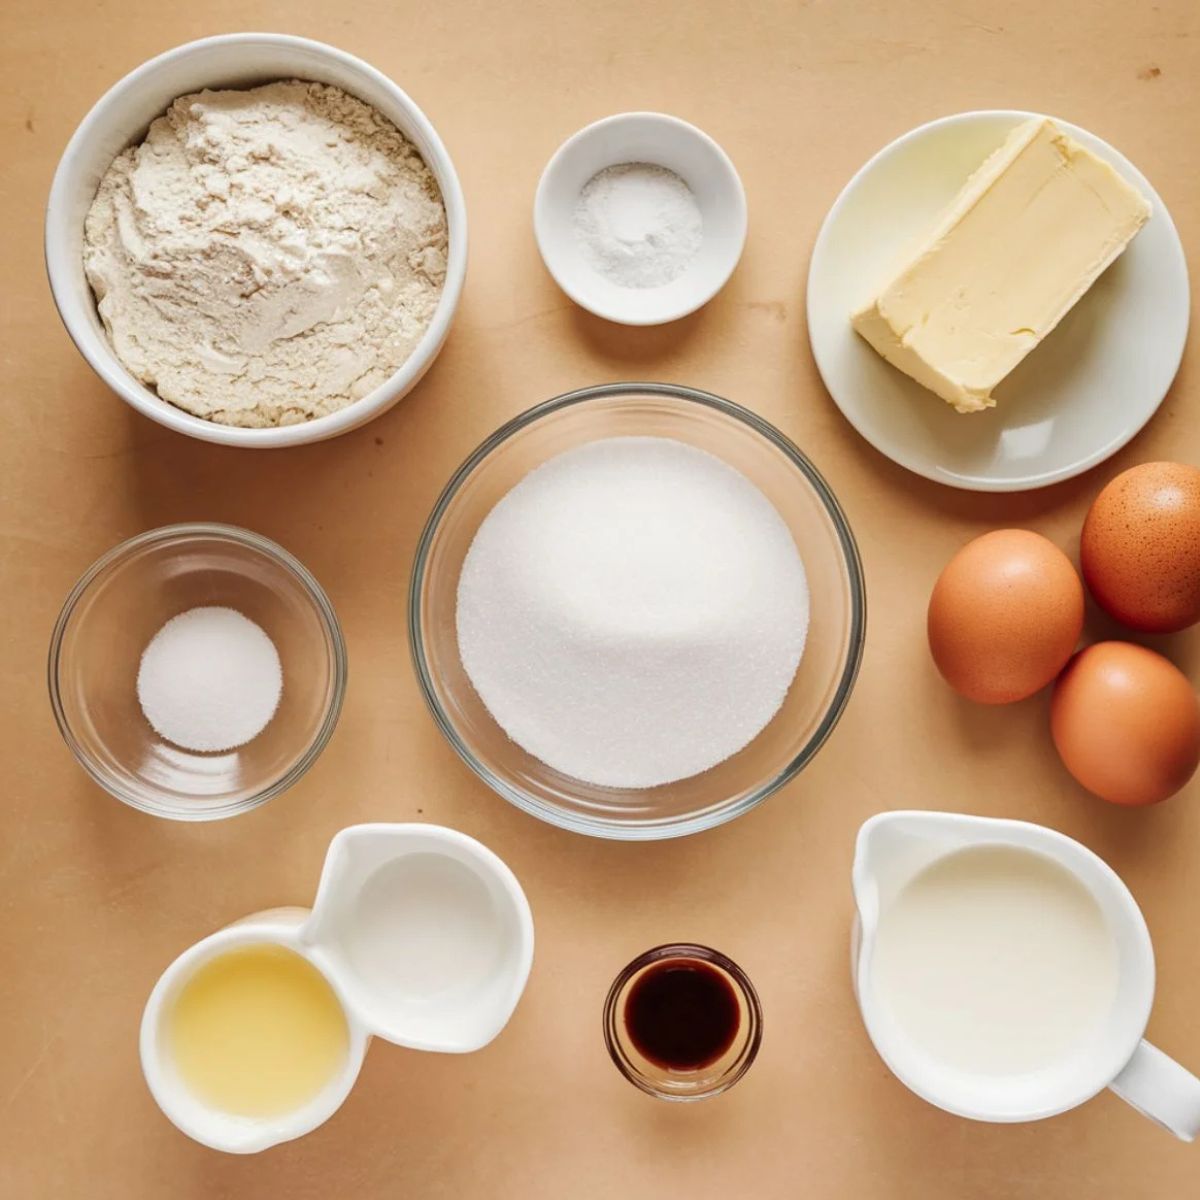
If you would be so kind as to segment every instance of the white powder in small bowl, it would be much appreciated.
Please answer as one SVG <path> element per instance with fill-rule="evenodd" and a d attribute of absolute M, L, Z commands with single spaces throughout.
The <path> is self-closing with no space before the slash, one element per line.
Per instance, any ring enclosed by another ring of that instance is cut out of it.
<path fill-rule="evenodd" d="M 137 696 L 147 721 L 160 736 L 184 749 L 197 752 L 227 751 L 246 744 L 261 733 L 275 714 L 282 692 L 282 670 L 279 655 L 270 637 L 255 623 L 229 607 L 204 606 L 191 609 L 170 619 L 153 638 L 142 655 L 137 681 Z"/>
<path fill-rule="evenodd" d="M 648 788 L 699 774 L 738 752 L 757 736 L 781 707 L 799 664 L 807 633 L 809 599 L 804 567 L 789 528 L 766 496 L 737 470 L 702 450 L 668 438 L 624 437 L 599 440 L 560 454 L 533 471 L 500 500 L 481 524 L 464 561 L 457 592 L 457 636 L 463 667 L 484 705 L 509 737 L 541 762 L 569 776 L 603 787 Z"/>
<path fill-rule="evenodd" d="M 625 163 L 605 168 L 592 177 L 582 189 L 573 215 L 575 238 L 586 261 L 600 274 L 619 287 L 646 289 L 666 286 L 684 273 L 699 253 L 702 242 L 702 215 L 691 188 L 678 174 L 661 166 L 645 163 Z"/>

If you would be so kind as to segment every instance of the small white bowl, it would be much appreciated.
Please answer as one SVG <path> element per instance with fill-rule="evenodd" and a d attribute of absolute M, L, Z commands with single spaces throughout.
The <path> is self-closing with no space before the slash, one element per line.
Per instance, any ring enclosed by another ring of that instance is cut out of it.
<path fill-rule="evenodd" d="M 1014 126 L 1036 114 L 1000 109 L 957 114 L 918 127 L 881 150 L 849 182 L 827 215 L 811 254 L 807 294 L 807 315 L 812 352 L 828 392 L 851 425 L 877 450 L 901 466 L 934 481 L 965 490 L 1003 492 L 1037 488 L 1077 476 L 1115 454 L 1149 421 L 1165 397 L 1178 369 L 1187 335 L 1190 306 L 1187 267 L 1180 239 L 1166 206 L 1145 178 L 1122 154 L 1093 134 L 1054 117 L 1061 129 L 1112 166 L 1146 196 L 1153 208 L 1150 221 L 1051 334 L 997 389 L 997 407 L 964 416 L 882 359 L 851 327 L 850 316 L 955 196 L 967 178 Z"/>
<path fill-rule="evenodd" d="M 549 161 L 537 188 L 534 207 L 534 231 L 545 266 L 565 293 L 578 305 L 607 320 L 628 325 L 660 325 L 684 317 L 708 302 L 728 280 L 740 258 L 746 237 L 747 215 L 744 188 L 731 160 L 713 139 L 693 125 L 672 116 L 648 111 L 613 115 L 585 127 L 565 142 Z M 673 282 L 656 288 L 625 288 L 602 277 L 585 259 L 575 237 L 573 218 L 580 191 L 595 174 L 608 167 L 626 163 L 650 163 L 673 171 L 687 183 L 696 197 L 703 223 L 702 245 L 693 263 Z"/>
<path fill-rule="evenodd" d="M 416 385 L 437 356 L 447 336 L 464 284 L 467 258 L 466 207 L 458 177 L 444 145 L 426 116 L 401 89 L 376 69 L 346 53 L 316 41 L 271 33 L 240 33 L 207 38 L 182 45 L 144 63 L 113 86 L 88 113 L 68 143 L 54 177 L 46 215 L 45 252 L 51 292 L 70 337 L 98 375 L 133 408 L 163 425 L 208 442 L 247 447 L 283 447 L 320 441 L 354 429 L 386 411 Z M 143 138 L 148 127 L 179 96 L 204 89 L 243 88 L 290 77 L 335 85 L 376 108 L 413 142 L 439 183 L 447 215 L 449 240 L 446 283 L 432 322 L 408 359 L 383 385 L 337 412 L 298 424 L 264 429 L 227 426 L 196 417 L 171 404 L 134 378 L 115 356 L 103 327 L 83 267 L 83 223 L 103 174 L 120 151 Z"/>

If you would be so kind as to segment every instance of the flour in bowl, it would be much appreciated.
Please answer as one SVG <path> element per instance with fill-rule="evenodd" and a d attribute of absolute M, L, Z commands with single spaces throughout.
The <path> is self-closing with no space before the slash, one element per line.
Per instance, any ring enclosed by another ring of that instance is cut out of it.
<path fill-rule="evenodd" d="M 85 222 L 85 269 L 116 356 L 134 376 L 181 409 L 221 424 L 254 427 L 294 424 L 339 410 L 378 387 L 402 365 L 430 325 L 444 287 L 447 253 L 447 217 L 437 181 L 409 140 L 375 109 L 336 87 L 293 79 L 246 90 L 207 91 L 178 98 L 151 126 L 143 142 L 120 153 L 103 178 Z"/>

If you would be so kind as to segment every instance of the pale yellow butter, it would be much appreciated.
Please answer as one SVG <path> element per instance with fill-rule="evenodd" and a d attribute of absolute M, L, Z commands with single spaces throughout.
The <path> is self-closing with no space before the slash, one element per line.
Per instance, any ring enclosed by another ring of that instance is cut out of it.
<path fill-rule="evenodd" d="M 963 413 L 993 407 L 992 390 L 1038 345 L 1123 250 L 1151 215 L 1149 202 L 1107 164 L 1042 117 L 1018 125 L 973 174 L 914 256 L 885 284 L 874 299 L 851 317 L 853 326 L 882 357 Z"/>

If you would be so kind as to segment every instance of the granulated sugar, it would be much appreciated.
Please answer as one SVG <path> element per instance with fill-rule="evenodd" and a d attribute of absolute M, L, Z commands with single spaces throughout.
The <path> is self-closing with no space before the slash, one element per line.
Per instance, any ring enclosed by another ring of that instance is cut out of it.
<path fill-rule="evenodd" d="M 781 706 L 801 658 L 810 607 L 803 564 L 790 532 L 772 504 L 745 476 L 706 452 L 670 438 L 608 438 L 567 451 L 532 472 L 499 501 L 480 527 L 465 559 L 458 586 L 457 633 L 463 667 L 490 714 L 514 741 L 548 766 L 594 785 L 643 789 L 699 774 L 739 751 L 765 727 Z"/>
<path fill-rule="evenodd" d="M 156 634 L 142 655 L 137 682 L 137 697 L 148 722 L 161 737 L 185 749 L 200 752 L 225 751 L 243 745 L 261 733 L 275 713 L 283 689 L 280 657 L 270 637 L 256 624 L 230 607 L 197 607 L 171 618 Z"/>

